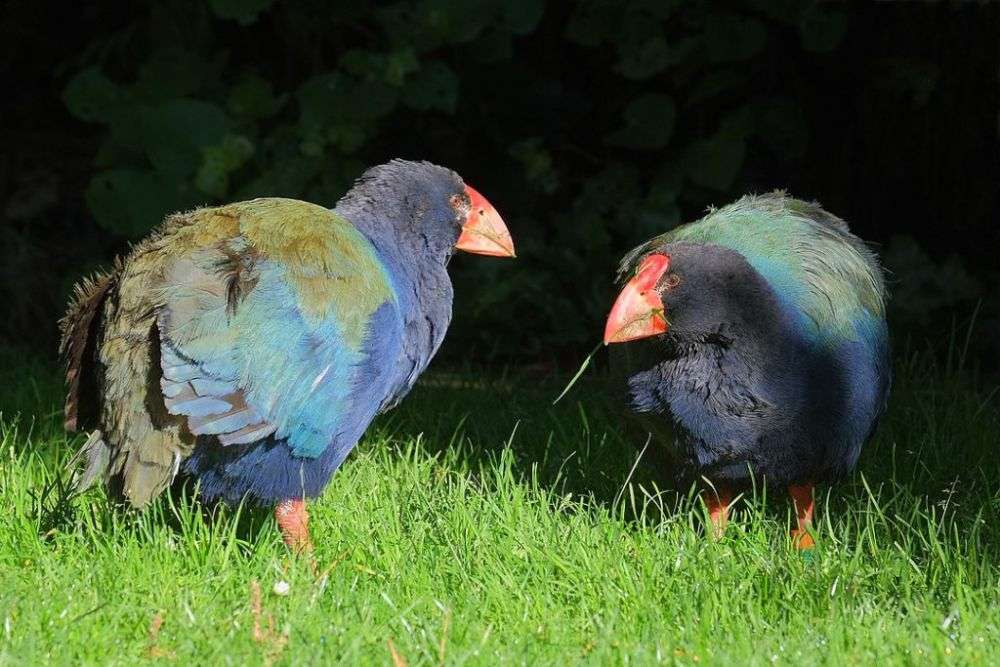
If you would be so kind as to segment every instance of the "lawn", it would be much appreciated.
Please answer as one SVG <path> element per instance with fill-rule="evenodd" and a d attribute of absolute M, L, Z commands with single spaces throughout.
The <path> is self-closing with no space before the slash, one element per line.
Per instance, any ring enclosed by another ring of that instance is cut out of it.
<path fill-rule="evenodd" d="M 817 548 L 808 559 L 788 548 L 789 505 L 763 491 L 742 501 L 723 540 L 704 539 L 704 510 L 691 492 L 671 490 L 645 456 L 635 465 L 641 446 L 600 392 L 599 373 L 589 374 L 557 407 L 549 407 L 560 383 L 527 376 L 430 373 L 400 408 L 377 422 L 311 511 L 316 563 L 287 554 L 268 512 L 259 510 L 208 511 L 179 493 L 140 515 L 115 510 L 100 490 L 70 499 L 61 487 L 63 466 L 82 437 L 67 438 L 61 428 L 59 380 L 54 365 L 24 361 L 2 364 L 0 470 L 0 664 L 131 664 L 144 661 L 213 664 L 317 664 L 335 661 L 373 664 L 867 664 L 1000 663 L 1000 431 L 996 394 L 952 361 L 901 353 L 890 411 L 851 479 L 823 492 Z"/>

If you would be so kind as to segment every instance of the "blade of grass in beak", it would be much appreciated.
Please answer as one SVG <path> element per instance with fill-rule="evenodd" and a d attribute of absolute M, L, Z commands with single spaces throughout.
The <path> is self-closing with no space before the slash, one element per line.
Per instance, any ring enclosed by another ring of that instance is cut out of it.
<path fill-rule="evenodd" d="M 604 342 L 598 342 L 594 349 L 589 353 L 582 363 L 579 369 L 559 395 L 552 403 L 553 406 L 561 400 L 571 389 L 589 366 L 593 356 L 602 346 Z"/>

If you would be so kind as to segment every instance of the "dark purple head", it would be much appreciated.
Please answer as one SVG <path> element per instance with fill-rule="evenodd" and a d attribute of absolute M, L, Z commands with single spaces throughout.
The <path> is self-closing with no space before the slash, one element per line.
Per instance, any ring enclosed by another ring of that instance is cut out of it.
<path fill-rule="evenodd" d="M 719 245 L 677 242 L 664 245 L 636 259 L 634 273 L 619 295 L 608 317 L 604 338 L 606 345 L 668 334 L 679 339 L 700 340 L 729 331 L 756 328 L 766 317 L 774 296 L 766 282 L 741 254 Z"/>
<path fill-rule="evenodd" d="M 367 170 L 337 205 L 336 210 L 358 227 L 375 245 L 385 249 L 391 248 L 410 256 L 417 253 L 446 261 L 457 250 L 493 256 L 514 256 L 513 242 L 507 229 L 494 207 L 452 170 L 424 161 L 417 162 L 396 159 Z"/>

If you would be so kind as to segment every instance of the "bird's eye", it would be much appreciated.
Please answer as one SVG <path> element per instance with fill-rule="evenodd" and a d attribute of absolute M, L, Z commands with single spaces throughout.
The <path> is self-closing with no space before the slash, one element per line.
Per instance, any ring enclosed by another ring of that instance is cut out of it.
<path fill-rule="evenodd" d="M 460 195 L 456 194 L 450 197 L 449 202 L 452 207 L 457 209 L 461 203 L 461 199 Z"/>
<path fill-rule="evenodd" d="M 680 284 L 681 280 L 680 276 L 675 273 L 669 273 L 664 280 L 664 284 L 666 288 L 671 289 L 675 288 Z"/>

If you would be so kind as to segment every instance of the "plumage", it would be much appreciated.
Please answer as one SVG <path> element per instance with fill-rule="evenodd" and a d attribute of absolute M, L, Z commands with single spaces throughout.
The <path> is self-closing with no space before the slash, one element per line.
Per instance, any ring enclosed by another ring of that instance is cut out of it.
<path fill-rule="evenodd" d="M 877 258 L 864 243 L 850 232 L 845 222 L 822 209 L 820 205 L 790 198 L 782 191 L 760 196 L 747 196 L 721 209 L 712 211 L 699 221 L 681 226 L 639 247 L 623 260 L 622 270 L 626 270 L 644 250 L 672 242 L 710 243 L 731 249 L 742 255 L 769 283 L 781 299 L 797 312 L 804 334 L 822 339 L 833 337 L 851 337 L 861 318 L 884 318 L 885 289 Z"/>
<path fill-rule="evenodd" d="M 430 164 L 395 161 L 369 170 L 333 210 L 295 200 L 268 197 L 169 216 L 162 227 L 136 246 L 111 273 L 83 286 L 65 319 L 63 349 L 68 361 L 67 427 L 97 429 L 82 453 L 88 460 L 81 486 L 103 477 L 130 503 L 140 508 L 170 484 L 178 472 L 197 478 L 203 499 L 271 503 L 317 496 L 377 413 L 397 403 L 407 393 L 440 344 L 451 316 L 451 285 L 445 270 L 460 234 L 471 225 L 493 225 L 502 241 L 506 232 L 491 206 L 473 213 L 467 188 L 455 173 Z M 98 406 L 84 418 L 78 407 L 87 401 Z M 80 377 L 95 378 L 85 387 Z"/>
<path fill-rule="evenodd" d="M 889 345 L 884 315 L 885 288 L 876 256 L 840 220 L 814 203 L 805 203 L 778 192 L 761 196 L 749 196 L 645 243 L 624 258 L 620 275 L 632 278 L 609 318 L 609 342 L 629 340 L 615 356 L 625 376 L 629 406 L 659 433 L 683 474 L 706 478 L 726 489 L 745 485 L 752 476 L 777 485 L 810 485 L 839 479 L 852 470 L 884 407 L 890 383 Z M 666 333 L 649 334 L 658 307 Z M 654 268 L 656 283 L 637 287 L 639 280 L 648 281 Z M 632 277 L 637 268 L 647 273 Z"/>
<path fill-rule="evenodd" d="M 95 351 L 94 347 L 95 329 L 101 320 L 97 316 L 101 310 L 105 298 L 114 285 L 115 275 L 120 267 L 116 266 L 114 271 L 109 273 L 99 273 L 78 283 L 74 289 L 74 294 L 66 314 L 60 321 L 61 339 L 59 354 L 66 360 L 67 371 L 66 375 L 68 390 L 64 410 L 66 430 L 75 431 L 79 421 L 93 421 L 97 418 Z"/>

